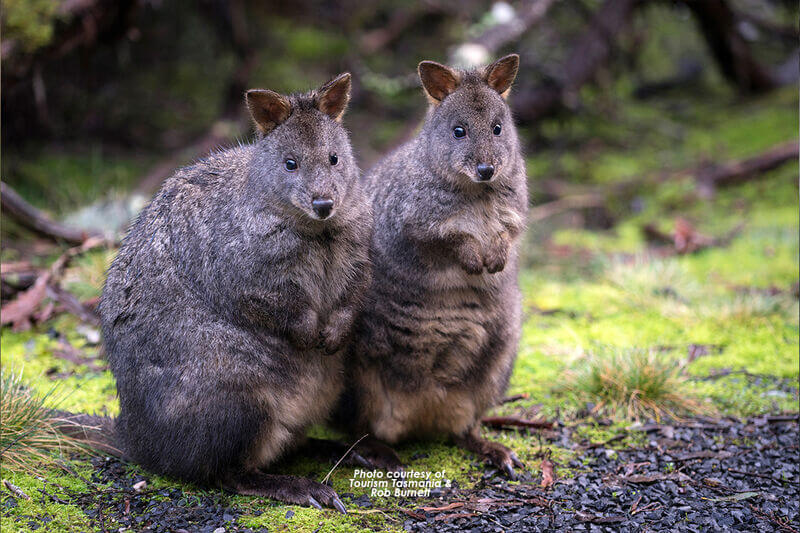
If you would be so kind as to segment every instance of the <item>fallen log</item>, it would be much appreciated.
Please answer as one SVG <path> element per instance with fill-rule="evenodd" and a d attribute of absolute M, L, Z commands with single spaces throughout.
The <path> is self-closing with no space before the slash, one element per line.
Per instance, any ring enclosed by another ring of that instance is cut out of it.
<path fill-rule="evenodd" d="M 596 207 L 604 205 L 608 199 L 601 194 L 585 194 L 569 196 L 533 207 L 529 210 L 528 219 L 529 222 L 537 222 L 566 211 L 581 208 Z"/>
<path fill-rule="evenodd" d="M 93 230 L 85 230 L 69 227 L 54 221 L 39 210 L 28 203 L 10 186 L 4 182 L 0 182 L 0 200 L 3 214 L 7 215 L 24 227 L 38 234 L 56 241 L 72 244 L 81 244 L 89 238 L 103 236 L 100 232 Z"/>

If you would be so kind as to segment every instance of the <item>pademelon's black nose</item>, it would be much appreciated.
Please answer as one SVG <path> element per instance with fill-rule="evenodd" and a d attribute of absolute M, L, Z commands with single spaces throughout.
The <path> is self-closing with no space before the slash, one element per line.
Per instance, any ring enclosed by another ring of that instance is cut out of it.
<path fill-rule="evenodd" d="M 334 203 L 332 199 L 328 198 L 317 198 L 312 200 L 312 205 L 314 212 L 318 215 L 320 219 L 325 219 L 329 217 L 333 209 Z"/>
<path fill-rule="evenodd" d="M 486 181 L 490 180 L 494 173 L 494 166 L 490 164 L 479 163 L 477 166 L 477 171 L 480 181 Z"/>

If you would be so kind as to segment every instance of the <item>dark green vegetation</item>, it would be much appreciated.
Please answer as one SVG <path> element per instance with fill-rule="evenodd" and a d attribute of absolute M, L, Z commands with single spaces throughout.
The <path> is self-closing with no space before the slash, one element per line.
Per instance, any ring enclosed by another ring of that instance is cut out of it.
<path fill-rule="evenodd" d="M 621 33 L 617 59 L 576 95 L 578 106 L 523 128 L 534 216 L 553 200 L 591 196 L 590 207 L 567 209 L 531 222 L 524 246 L 525 268 L 520 276 L 526 313 L 524 332 L 509 392 L 528 397 L 501 406 L 492 414 L 525 417 L 541 416 L 575 428 L 573 439 L 597 444 L 624 432 L 626 436 L 609 447 L 641 446 L 645 435 L 625 432 L 632 419 L 689 407 L 709 414 L 739 417 L 798 411 L 798 165 L 794 161 L 705 195 L 695 179 L 703 168 L 754 156 L 797 137 L 798 99 L 795 87 L 744 98 L 722 81 L 686 14 L 658 5 L 638 11 L 630 31 Z M 241 136 L 247 129 L 235 118 L 222 120 L 226 76 L 236 69 L 237 56 L 211 28 L 203 13 L 187 13 L 180 26 L 171 12 L 145 13 L 146 40 L 130 38 L 93 58 L 100 66 L 115 54 L 129 62 L 111 69 L 120 82 L 106 92 L 61 79 L 58 69 L 43 72 L 52 108 L 52 129 L 37 129 L 26 139 L 4 139 L 3 178 L 30 202 L 58 217 L 95 201 L 125 197 L 151 167 L 167 155 L 180 154 L 173 166 L 195 157 L 190 144 L 214 126 Z M 276 15 L 252 14 L 254 26 L 265 27 L 268 55 L 257 59 L 247 84 L 285 91 L 318 85 L 330 74 L 352 67 L 359 87 L 346 122 L 365 165 L 404 136 L 423 111 L 423 97 L 406 79 L 419 58 L 447 59 L 440 42 L 455 43 L 481 29 L 450 14 L 428 14 L 388 46 L 364 57 L 356 55 L 357 39 L 344 39 L 332 23 L 303 21 L 286 8 Z M 24 332 L 3 327 L 0 345 L 4 375 L 21 374 L 24 384 L 43 397 L 58 383 L 60 409 L 116 413 L 115 383 L 99 357 L 100 348 L 72 314 L 60 313 Z M 125 506 L 124 497 L 83 455 L 64 455 L 67 470 L 53 463 L 55 450 L 45 460 L 27 459 L 30 468 L 45 473 L 46 483 L 29 470 L 9 469 L 5 452 L 1 475 L 33 498 L 14 498 L 2 487 L 2 530 L 32 531 L 46 521 L 48 531 L 98 530 L 97 504 Z M 145 496 L 154 506 L 165 498 L 159 491 L 177 488 L 183 492 L 184 510 L 208 501 L 235 510 L 237 527 L 331 531 L 400 528 L 408 517 L 399 510 L 424 505 L 420 499 L 372 498 L 373 508 L 361 508 L 344 498 L 352 512 L 347 516 L 206 490 L 149 475 L 131 466 L 125 477 L 129 484 L 147 478 Z M 400 456 L 415 470 L 443 470 L 463 488 L 479 484 L 484 470 L 469 455 L 443 442 L 414 442 L 400 448 Z M 539 483 L 541 451 L 549 451 L 560 477 L 569 479 L 583 455 L 533 432 L 487 430 L 488 435 L 515 449 Z M 100 250 L 78 257 L 64 273 L 61 285 L 83 301 L 98 295 L 113 250 Z M 4 219 L 2 260 L 48 265 L 60 252 Z M 517 50 L 531 58 L 512 100 L 543 74 L 532 66 L 565 56 L 566 44 L 552 44 L 545 29 L 528 35 Z M 699 60 L 703 73 L 692 82 L 644 101 L 633 98 L 640 83 L 670 76 L 683 56 Z M 569 7 L 552 10 L 549 24 L 563 33 L 557 43 L 568 43 L 581 29 Z M 297 458 L 276 467 L 280 470 L 321 479 L 332 466 Z M 42 8 L 36 23 L 24 30 L 25 47 L 45 43 L 48 11 Z M 696 239 L 713 241 L 705 249 L 679 255 L 671 238 L 686 231 Z M 341 466 L 330 476 L 339 494 L 361 493 L 348 487 L 353 469 Z M 168 41 L 175 52 L 143 68 L 143 57 Z M 354 8 L 346 27 L 385 26 Z M 145 503 L 131 508 L 133 517 L 146 515 Z M 648 226 L 671 239 L 664 241 L 643 230 Z M 85 359 L 63 358 L 72 347 Z M 622 67 L 626 60 L 635 61 L 634 74 Z M 74 102 L 74 108 L 62 114 L 63 100 Z M 67 73 L 75 60 L 68 57 L 62 67 Z M 106 518 L 108 531 L 121 526 Z"/>

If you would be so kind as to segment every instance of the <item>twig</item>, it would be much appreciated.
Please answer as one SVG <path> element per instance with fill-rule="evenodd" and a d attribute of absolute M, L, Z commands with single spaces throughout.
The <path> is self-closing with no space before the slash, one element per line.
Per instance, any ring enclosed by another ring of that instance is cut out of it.
<path fill-rule="evenodd" d="M 4 485 L 13 495 L 22 498 L 26 500 L 30 500 L 30 496 L 26 494 L 23 490 L 6 480 L 2 480 Z"/>
<path fill-rule="evenodd" d="M 775 516 L 772 512 L 765 513 L 759 508 L 749 503 L 749 506 L 754 514 L 761 519 L 766 520 L 773 524 L 778 526 L 781 529 L 790 533 L 798 533 L 798 530 L 787 523 L 785 520 Z"/>
<path fill-rule="evenodd" d="M 513 427 L 539 428 L 550 429 L 554 428 L 554 423 L 543 419 L 532 419 L 534 420 L 523 419 L 516 417 L 485 417 L 480 421 L 483 425 L 494 428 Z"/>
<path fill-rule="evenodd" d="M 340 458 L 322 480 L 321 483 L 326 483 L 329 479 L 332 474 L 339 465 L 347 456 L 353 449 L 353 448 L 370 434 L 365 434 L 351 445 L 348 449 Z"/>
<path fill-rule="evenodd" d="M 511 403 L 520 400 L 529 398 L 529 395 L 526 393 L 521 393 L 523 394 L 518 394 L 506 397 L 502 399 L 500 403 L 503 404 Z"/>

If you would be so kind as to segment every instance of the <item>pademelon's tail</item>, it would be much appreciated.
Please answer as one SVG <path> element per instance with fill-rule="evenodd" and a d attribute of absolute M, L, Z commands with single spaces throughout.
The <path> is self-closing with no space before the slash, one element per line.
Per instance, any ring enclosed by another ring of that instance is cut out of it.
<path fill-rule="evenodd" d="M 107 416 L 93 415 L 81 413 L 73 413 L 54 409 L 52 413 L 52 420 L 56 429 L 65 435 L 79 441 L 94 450 L 120 458 L 124 456 L 116 435 L 114 419 Z"/>

